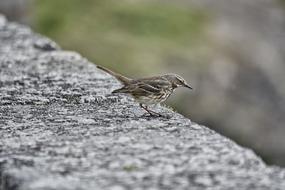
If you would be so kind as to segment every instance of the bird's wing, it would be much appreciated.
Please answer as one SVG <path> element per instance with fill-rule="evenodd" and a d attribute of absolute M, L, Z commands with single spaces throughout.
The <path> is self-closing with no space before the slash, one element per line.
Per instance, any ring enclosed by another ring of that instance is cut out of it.
<path fill-rule="evenodd" d="M 158 76 L 160 77 L 154 77 L 141 79 L 140 81 L 142 81 L 142 82 L 147 84 L 152 87 L 159 89 L 163 89 L 171 87 L 171 82 L 170 82 L 165 78 L 162 76 Z"/>
<path fill-rule="evenodd" d="M 121 88 L 114 91 L 112 92 L 117 93 L 128 93 L 133 95 L 134 96 L 147 96 L 154 93 L 158 93 L 162 91 L 160 89 L 143 82 L 137 82 L 129 85 L 127 85 Z"/>
<path fill-rule="evenodd" d="M 147 83 L 141 82 L 136 85 L 138 87 L 134 90 L 139 92 L 141 91 L 143 93 L 152 93 L 150 94 L 157 93 L 158 93 L 162 90 Z"/>

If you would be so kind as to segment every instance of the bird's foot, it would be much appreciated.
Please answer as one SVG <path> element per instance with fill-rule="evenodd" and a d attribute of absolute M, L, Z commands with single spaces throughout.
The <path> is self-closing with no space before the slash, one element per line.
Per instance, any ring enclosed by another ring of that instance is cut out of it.
<path fill-rule="evenodd" d="M 165 117 L 163 115 L 154 111 L 150 110 L 149 110 L 147 106 L 142 106 L 144 105 L 140 104 L 140 107 L 144 109 L 147 113 L 143 114 L 143 116 L 147 116 L 144 114 L 147 114 L 149 118 L 150 117 Z"/>
<path fill-rule="evenodd" d="M 142 117 L 163 117 L 165 116 L 161 114 L 154 112 L 156 113 L 151 112 L 147 112 L 143 114 Z"/>

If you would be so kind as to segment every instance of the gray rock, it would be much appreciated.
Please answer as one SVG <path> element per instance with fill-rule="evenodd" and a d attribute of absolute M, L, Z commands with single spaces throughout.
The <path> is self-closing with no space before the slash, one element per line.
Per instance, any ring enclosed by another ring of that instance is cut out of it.
<path fill-rule="evenodd" d="M 1 20 L 0 29 L 0 158 L 0 185 L 1 189 L 49 190 L 54 189 L 104 189 L 117 190 L 130 189 L 134 190 L 147 189 L 247 189 L 285 189 L 285 170 L 277 167 L 266 166 L 263 161 L 250 150 L 241 147 L 230 140 L 205 127 L 194 123 L 180 115 L 162 106 L 156 107 L 157 110 L 170 118 L 152 118 L 142 116 L 143 112 L 131 98 L 124 96 L 114 96 L 109 93 L 119 85 L 113 78 L 102 72 L 77 53 L 60 50 L 55 43 L 33 32 L 27 27 Z"/>

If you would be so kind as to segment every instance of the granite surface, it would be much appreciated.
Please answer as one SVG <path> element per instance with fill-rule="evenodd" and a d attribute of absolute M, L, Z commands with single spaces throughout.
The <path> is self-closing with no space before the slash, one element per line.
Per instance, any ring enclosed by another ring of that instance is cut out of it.
<path fill-rule="evenodd" d="M 110 94 L 111 90 L 121 86 L 112 77 L 97 69 L 95 65 L 75 52 L 61 50 L 57 44 L 45 37 L 32 32 L 28 27 L 9 22 L 1 15 L 0 20 L 0 177 L 0 190 L 59 190 L 96 189 L 119 190 L 128 189 L 132 190 L 149 189 L 214 189 L 218 190 L 229 189 L 281 189 L 285 189 L 285 170 L 277 167 L 268 166 L 256 155 L 251 150 L 241 147 L 232 141 L 203 126 L 199 125 L 163 106 L 155 107 L 156 111 L 163 113 L 169 118 L 154 118 L 143 116 L 143 112 L 133 100 L 126 96 Z"/>

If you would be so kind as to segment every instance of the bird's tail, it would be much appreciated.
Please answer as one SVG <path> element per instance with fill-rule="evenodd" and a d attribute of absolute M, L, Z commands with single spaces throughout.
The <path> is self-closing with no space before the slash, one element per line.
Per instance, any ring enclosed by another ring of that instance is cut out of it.
<path fill-rule="evenodd" d="M 97 65 L 97 69 L 98 68 L 108 73 L 113 76 L 120 82 L 124 85 L 131 83 L 129 82 L 132 80 L 120 74 L 114 72 L 104 67 Z"/>
<path fill-rule="evenodd" d="M 112 90 L 112 94 L 117 93 L 130 93 L 131 92 L 129 88 L 127 87 L 129 86 L 124 86 L 121 88 L 117 89 L 113 91 Z"/>
<path fill-rule="evenodd" d="M 124 88 L 119 88 L 121 89 L 117 89 L 112 91 L 112 94 L 119 93 L 124 93 L 126 92 L 122 89 Z"/>

